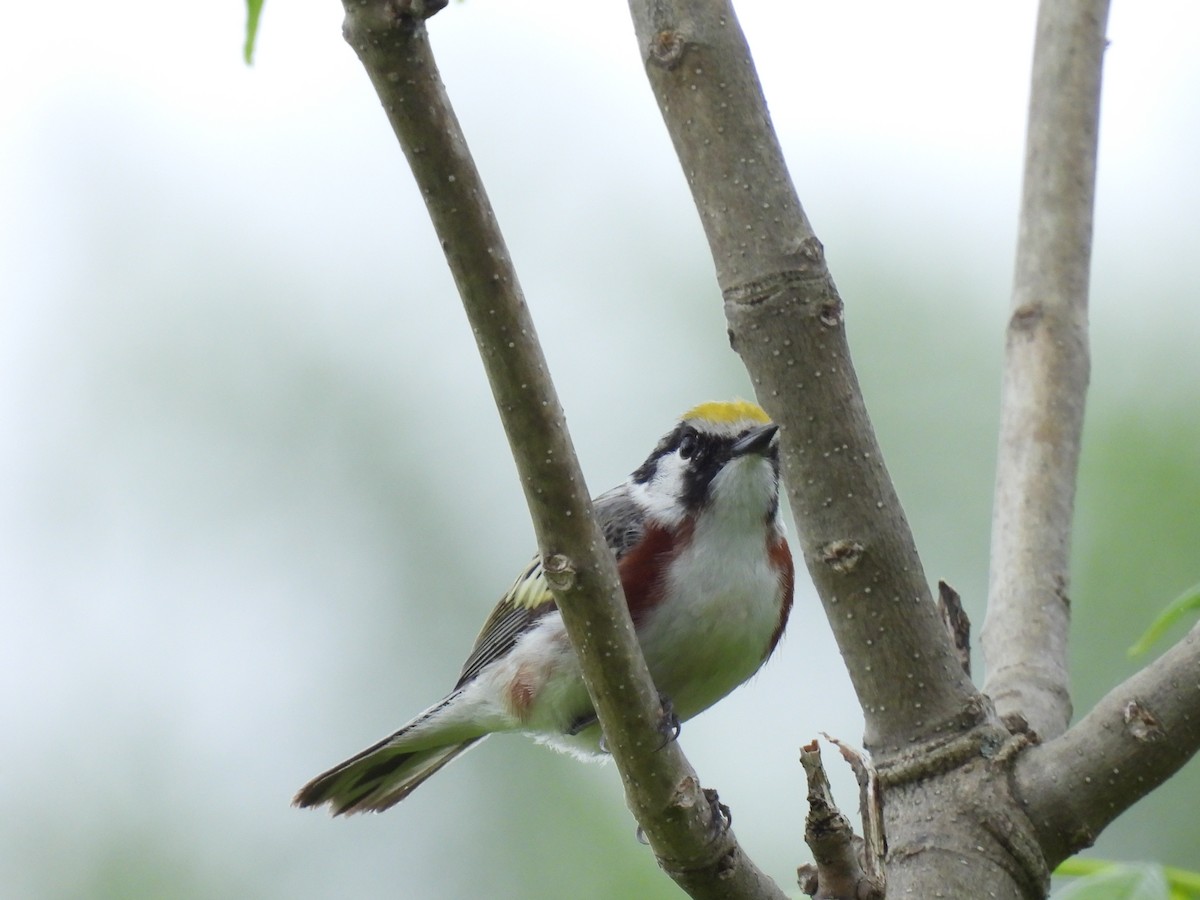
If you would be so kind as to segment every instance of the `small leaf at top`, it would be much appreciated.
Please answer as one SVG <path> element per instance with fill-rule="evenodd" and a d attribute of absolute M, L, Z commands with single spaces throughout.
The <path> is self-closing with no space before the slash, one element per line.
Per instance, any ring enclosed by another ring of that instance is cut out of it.
<path fill-rule="evenodd" d="M 1200 610 L 1200 583 L 1197 583 L 1176 598 L 1159 614 L 1139 640 L 1127 651 L 1130 658 L 1142 654 L 1184 615 L 1193 610 Z"/>
<path fill-rule="evenodd" d="M 247 0 L 247 17 L 244 48 L 243 53 L 245 64 L 252 65 L 253 55 L 263 0 Z"/>

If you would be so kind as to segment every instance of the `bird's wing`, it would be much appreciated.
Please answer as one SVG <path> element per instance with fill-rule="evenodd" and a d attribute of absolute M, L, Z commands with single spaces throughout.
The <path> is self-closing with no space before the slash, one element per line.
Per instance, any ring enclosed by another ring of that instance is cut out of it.
<path fill-rule="evenodd" d="M 484 624 L 462 669 L 455 689 L 459 688 L 474 679 L 484 667 L 508 653 L 522 634 L 555 609 L 555 603 L 546 580 L 540 556 L 535 556 L 498 603 Z M 644 526 L 644 513 L 630 496 L 627 486 L 622 485 L 595 498 L 594 507 L 606 541 L 618 560 L 641 538 Z"/>
<path fill-rule="evenodd" d="M 540 557 L 536 557 L 528 566 L 497 604 L 484 624 L 464 665 L 455 688 L 460 688 L 475 678 L 484 667 L 508 653 L 520 635 L 531 628 L 543 617 L 555 609 L 553 597 L 546 583 Z"/>

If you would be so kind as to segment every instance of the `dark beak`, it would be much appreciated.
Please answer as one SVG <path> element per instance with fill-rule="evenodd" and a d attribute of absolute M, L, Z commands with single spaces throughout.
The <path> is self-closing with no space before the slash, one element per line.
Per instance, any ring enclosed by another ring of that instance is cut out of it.
<path fill-rule="evenodd" d="M 778 426 L 774 424 L 768 424 L 753 429 L 738 440 L 731 449 L 731 456 L 737 457 L 753 453 L 764 455 L 770 450 L 778 431 Z"/>

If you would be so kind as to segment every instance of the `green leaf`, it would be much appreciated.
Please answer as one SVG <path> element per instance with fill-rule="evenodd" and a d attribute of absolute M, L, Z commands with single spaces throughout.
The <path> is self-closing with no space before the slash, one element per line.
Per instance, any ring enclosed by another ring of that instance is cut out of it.
<path fill-rule="evenodd" d="M 264 0 L 247 0 L 247 18 L 245 40 L 243 51 L 244 60 L 247 65 L 252 65 L 253 57 L 260 16 Z"/>
<path fill-rule="evenodd" d="M 1182 617 L 1191 611 L 1200 611 L 1200 583 L 1197 583 L 1173 600 L 1158 616 L 1138 641 L 1128 651 L 1128 655 L 1132 657 L 1142 654 Z"/>
<path fill-rule="evenodd" d="M 1090 874 L 1077 878 L 1053 894 L 1053 900 L 1170 900 L 1170 891 L 1167 879 L 1162 867 L 1156 864 L 1143 863 L 1139 864 L 1102 864 Z M 1068 874 L 1060 867 L 1057 874 Z"/>
<path fill-rule="evenodd" d="M 1056 876 L 1080 877 L 1099 873 L 1120 865 L 1115 861 L 1076 856 L 1064 860 L 1053 873 Z"/>
<path fill-rule="evenodd" d="M 1187 898 L 1200 898 L 1200 873 L 1175 867 L 1167 866 L 1164 871 L 1172 890 L 1172 895 Z"/>

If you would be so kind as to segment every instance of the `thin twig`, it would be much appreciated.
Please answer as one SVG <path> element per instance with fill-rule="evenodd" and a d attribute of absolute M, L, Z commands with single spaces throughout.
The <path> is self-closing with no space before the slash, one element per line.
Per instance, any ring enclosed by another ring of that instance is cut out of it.
<path fill-rule="evenodd" d="M 816 900 L 854 900 L 862 873 L 858 852 L 859 839 L 854 833 L 850 822 L 837 806 L 823 764 L 818 743 L 814 741 L 801 748 L 800 761 L 805 772 L 808 787 L 807 798 L 809 811 L 806 817 L 805 840 L 814 857 L 814 864 L 800 867 L 798 874 L 802 890 Z"/>
<path fill-rule="evenodd" d="M 802 891 L 817 900 L 880 900 L 884 896 L 882 831 L 876 833 L 877 844 L 869 845 L 854 833 L 850 822 L 837 806 L 823 763 L 818 742 L 814 741 L 801 748 L 800 760 L 807 779 L 809 812 L 806 818 L 805 839 L 813 855 L 814 864 L 799 867 L 797 873 Z M 830 738 L 854 771 L 860 786 L 860 809 L 866 824 L 873 815 L 873 826 L 881 828 L 877 805 L 873 807 L 867 797 L 878 799 L 878 792 L 871 790 L 872 781 L 869 765 L 857 752 Z"/>
<path fill-rule="evenodd" d="M 1089 368 L 1087 313 L 1101 79 L 1109 0 L 1042 0 L 1039 10 L 1031 89 L 1024 183 L 1010 321 L 1007 336 L 992 534 L 988 611 L 981 635 L 987 675 L 985 688 L 1002 716 L 1019 713 L 1043 740 L 1062 734 L 1071 717 L 1067 656 L 1069 619 L 1068 576 L 1073 507 Z"/>
<path fill-rule="evenodd" d="M 860 895 L 859 900 L 865 900 L 876 895 L 882 897 L 886 891 L 886 875 L 884 863 L 886 858 L 887 844 L 883 821 L 882 790 L 878 773 L 871 761 L 855 748 L 838 739 L 822 733 L 825 738 L 836 746 L 844 760 L 849 764 L 859 786 L 860 818 L 863 835 L 862 857 L 866 896 Z"/>
<path fill-rule="evenodd" d="M 423 195 L 472 326 L 524 488 L 546 569 L 610 749 L 624 780 L 628 802 L 661 864 L 693 897 L 784 897 L 781 891 L 743 854 L 676 742 L 659 750 L 661 707 L 633 630 L 611 554 L 592 514 L 590 500 L 511 260 L 439 75 L 422 19 L 444 5 L 443 0 L 347 0 L 344 32 L 370 76 Z"/>

